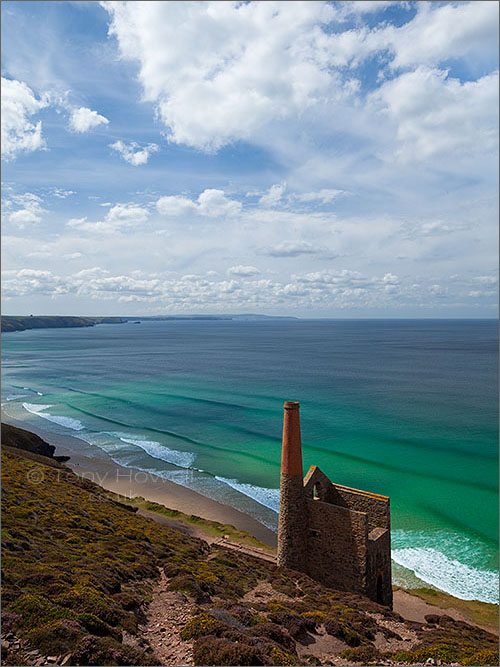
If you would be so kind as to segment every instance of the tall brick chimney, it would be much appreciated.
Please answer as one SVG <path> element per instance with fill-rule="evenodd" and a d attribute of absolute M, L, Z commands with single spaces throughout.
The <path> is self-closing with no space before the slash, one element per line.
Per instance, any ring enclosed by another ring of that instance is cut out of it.
<path fill-rule="evenodd" d="M 277 565 L 296 570 L 303 571 L 307 560 L 307 508 L 303 482 L 303 475 L 299 407 L 299 402 L 288 401 L 284 402 L 284 414 L 280 487 L 280 502 L 278 532 L 278 544 Z"/>

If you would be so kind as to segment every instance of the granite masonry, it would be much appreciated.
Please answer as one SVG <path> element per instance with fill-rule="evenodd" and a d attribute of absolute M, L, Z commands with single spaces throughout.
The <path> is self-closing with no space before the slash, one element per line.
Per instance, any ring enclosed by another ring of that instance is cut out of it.
<path fill-rule="evenodd" d="M 335 484 L 316 466 L 312 466 L 303 479 L 299 403 L 288 401 L 284 405 L 284 414 L 278 537 L 278 565 L 305 573 L 320 582 L 335 589 L 361 593 L 381 604 L 392 608 L 390 524 L 390 505 L 388 497 Z"/>

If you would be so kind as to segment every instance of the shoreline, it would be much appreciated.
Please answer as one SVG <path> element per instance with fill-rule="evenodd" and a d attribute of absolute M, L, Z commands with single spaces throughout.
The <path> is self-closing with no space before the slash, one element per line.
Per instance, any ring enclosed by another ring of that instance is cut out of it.
<path fill-rule="evenodd" d="M 99 457 L 89 457 L 78 451 L 82 446 L 86 448 L 89 444 L 76 436 L 54 434 L 16 419 L 6 418 L 3 422 L 34 433 L 56 447 L 55 456 L 69 456 L 70 460 L 65 463 L 74 473 L 94 482 L 106 490 L 128 499 L 139 498 L 188 515 L 193 515 L 202 519 L 230 525 L 249 534 L 265 545 L 275 548 L 277 544 L 277 534 L 247 514 L 202 495 L 190 489 L 150 473 L 117 464 L 103 451 Z M 445 614 L 472 624 L 499 635 L 498 626 L 489 619 L 473 620 L 480 610 L 496 607 L 479 601 L 464 601 L 438 590 L 434 591 L 426 588 L 410 589 L 394 587 L 394 610 L 408 620 L 423 622 L 426 614 Z M 175 523 L 156 513 L 140 511 L 144 515 L 167 525 Z M 197 536 L 205 539 L 203 527 Z M 180 530 L 185 525 L 182 520 L 177 522 Z M 434 601 L 429 593 L 436 595 Z"/>
<path fill-rule="evenodd" d="M 75 436 L 61 436 L 12 418 L 3 418 L 2 422 L 34 433 L 56 447 L 55 456 L 69 456 L 70 460 L 64 463 L 76 474 L 96 483 L 107 490 L 128 498 L 141 497 L 149 501 L 163 505 L 168 508 L 224 524 L 230 524 L 238 529 L 249 533 L 268 546 L 277 547 L 277 534 L 252 517 L 234 508 L 202 495 L 195 491 L 153 474 L 131 467 L 125 467 L 116 463 L 103 452 L 100 457 L 89 457 L 78 452 L 78 447 L 88 447 L 88 443 Z"/>

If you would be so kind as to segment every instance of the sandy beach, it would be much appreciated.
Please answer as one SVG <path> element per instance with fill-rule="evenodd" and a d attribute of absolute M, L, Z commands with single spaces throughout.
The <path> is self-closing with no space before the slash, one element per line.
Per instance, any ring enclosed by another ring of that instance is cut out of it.
<path fill-rule="evenodd" d="M 183 486 L 149 473 L 134 468 L 119 466 L 103 452 L 99 458 L 82 455 L 82 451 L 88 444 L 74 436 L 59 436 L 20 421 L 7 418 L 3 422 L 35 433 L 49 443 L 56 447 L 55 456 L 69 456 L 70 460 L 65 464 L 77 474 L 98 484 L 109 491 L 131 498 L 139 496 L 173 509 L 225 524 L 229 524 L 252 535 L 262 542 L 271 546 L 276 546 L 277 534 L 256 520 L 240 511 L 211 499 Z"/>

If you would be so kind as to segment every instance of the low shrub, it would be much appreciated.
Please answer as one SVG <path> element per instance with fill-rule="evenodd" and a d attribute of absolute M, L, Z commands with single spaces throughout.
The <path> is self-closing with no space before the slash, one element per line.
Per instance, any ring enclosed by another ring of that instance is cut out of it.
<path fill-rule="evenodd" d="M 207 635 L 220 635 L 227 626 L 219 620 L 208 614 L 204 613 L 200 613 L 188 622 L 181 631 L 180 635 L 183 640 L 187 640 Z"/>
<path fill-rule="evenodd" d="M 356 647 L 344 650 L 340 655 L 341 658 L 353 662 L 357 662 L 363 664 L 377 663 L 381 657 L 379 651 L 374 646 L 366 645 Z"/>
<path fill-rule="evenodd" d="M 265 622 L 254 626 L 250 629 L 251 635 L 258 637 L 263 637 L 279 644 L 288 649 L 294 649 L 294 642 L 290 635 L 283 630 L 280 626 L 275 623 L 269 622 Z"/>
<path fill-rule="evenodd" d="M 268 664 L 262 653 L 259 649 L 244 642 L 232 642 L 227 640 L 227 638 L 218 638 L 211 636 L 196 639 L 193 649 L 193 658 L 196 665 L 218 665 L 222 666 L 227 665 L 253 665 L 258 666 Z"/>
<path fill-rule="evenodd" d="M 53 621 L 30 631 L 26 635 L 31 644 L 37 646 L 41 652 L 52 654 L 63 653 L 71 650 L 76 642 L 85 632 L 81 625 L 76 621 L 67 619 Z"/>
<path fill-rule="evenodd" d="M 279 648 L 273 647 L 270 653 L 270 657 L 272 661 L 272 665 L 281 666 L 293 666 L 297 664 L 296 660 L 293 656 Z"/>
<path fill-rule="evenodd" d="M 496 666 L 500 664 L 499 659 L 499 653 L 498 649 L 484 649 L 476 652 L 468 658 L 467 658 L 462 661 L 462 665 L 473 666 L 482 665 L 480 666 L 489 665 Z"/>
<path fill-rule="evenodd" d="M 72 664 L 93 666 L 106 665 L 112 666 L 143 665 L 158 664 L 157 661 L 152 661 L 150 657 L 130 646 L 125 646 L 110 638 L 102 638 L 91 635 L 85 635 L 79 642 L 72 652 Z"/>

